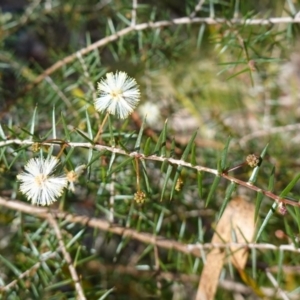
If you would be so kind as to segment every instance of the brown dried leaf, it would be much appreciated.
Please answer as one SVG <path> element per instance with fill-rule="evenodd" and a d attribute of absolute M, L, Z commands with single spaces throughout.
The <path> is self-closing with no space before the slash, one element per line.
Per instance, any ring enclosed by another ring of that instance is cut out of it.
<path fill-rule="evenodd" d="M 252 203 L 247 202 L 245 198 L 238 196 L 231 200 L 227 206 L 220 220 L 217 225 L 215 232 L 212 239 L 212 244 L 231 243 L 229 242 L 238 243 L 250 242 L 252 240 L 255 230 L 255 224 L 254 220 L 255 208 Z M 248 255 L 248 251 L 244 248 L 240 248 L 236 246 L 232 246 L 228 250 L 217 248 L 213 248 L 207 256 L 205 265 L 201 275 L 196 300 L 213 300 L 216 292 L 220 274 L 224 263 L 229 257 L 234 266 L 240 271 L 244 269 Z"/>

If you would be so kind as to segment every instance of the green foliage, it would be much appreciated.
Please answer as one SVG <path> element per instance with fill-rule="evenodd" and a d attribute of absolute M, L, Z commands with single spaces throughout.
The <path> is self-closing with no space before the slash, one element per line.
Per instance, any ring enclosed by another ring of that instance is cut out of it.
<path fill-rule="evenodd" d="M 215 220 L 219 220 L 231 198 L 237 195 L 247 196 L 255 205 L 256 234 L 245 273 L 254 283 L 250 284 L 230 265 L 225 265 L 216 299 L 233 299 L 238 286 L 226 283 L 244 284 L 244 299 L 250 299 L 260 289 L 275 300 L 277 288 L 292 299 L 299 297 L 299 274 L 291 271 L 288 281 L 284 279 L 285 269 L 296 269 L 300 262 L 298 252 L 300 228 L 299 195 L 299 107 L 299 56 L 298 52 L 299 21 L 284 21 L 286 17 L 294 18 L 299 10 L 300 1 L 196 1 L 138 1 L 134 10 L 135 1 L 68 1 L 21 1 L 1 6 L 0 70 L 0 299 L 84 299 L 74 281 L 73 266 L 86 299 L 187 299 L 195 296 L 207 249 L 192 251 L 190 246 L 210 244 Z M 75 191 L 65 189 L 59 200 L 45 211 L 31 205 L 19 191 L 20 183 L 16 178 L 31 157 L 59 156 L 61 163 L 57 171 L 66 174 L 81 166 L 84 170 L 75 180 Z M 95 111 L 94 102 L 98 96 L 97 84 L 106 72 L 124 71 L 138 82 L 142 102 L 126 121 Z M 261 163 L 252 169 L 246 162 L 247 155 L 260 153 Z"/>

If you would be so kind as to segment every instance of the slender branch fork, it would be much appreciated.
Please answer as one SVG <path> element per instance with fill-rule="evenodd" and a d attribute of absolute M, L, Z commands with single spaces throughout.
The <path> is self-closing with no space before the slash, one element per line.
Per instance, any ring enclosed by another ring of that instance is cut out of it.
<path fill-rule="evenodd" d="M 69 270 L 70 273 L 73 280 L 78 297 L 77 299 L 80 300 L 86 300 L 82 287 L 80 283 L 79 277 L 75 268 L 73 265 L 71 256 L 67 250 L 65 245 L 63 239 L 59 226 L 56 219 L 50 214 L 48 214 L 48 222 L 50 223 L 54 230 L 56 236 L 64 258 L 68 266 Z"/>
<path fill-rule="evenodd" d="M 146 244 L 151 244 L 155 246 L 169 250 L 175 250 L 179 252 L 201 258 L 204 250 L 208 250 L 213 248 L 228 249 L 235 247 L 250 249 L 270 250 L 283 252 L 286 251 L 300 253 L 300 249 L 293 244 L 283 244 L 279 246 L 266 243 L 228 243 L 218 244 L 210 243 L 202 244 L 198 243 L 194 244 L 186 244 L 173 240 L 143 232 L 139 232 L 133 229 L 119 226 L 111 223 L 102 219 L 92 218 L 85 216 L 68 213 L 47 208 L 35 207 L 29 204 L 14 200 L 10 200 L 0 197 L 0 206 L 10 209 L 28 214 L 33 215 L 39 218 L 46 219 L 53 228 L 58 239 L 59 243 L 59 249 L 55 252 L 51 253 L 42 259 L 44 261 L 56 256 L 57 251 L 61 251 L 67 264 L 77 292 L 77 299 L 81 300 L 85 300 L 86 298 L 79 280 L 79 277 L 73 264 L 71 257 L 66 248 L 57 220 L 62 219 L 69 222 L 75 223 L 94 228 L 104 231 L 113 233 L 121 236 L 128 237 Z M 15 280 L 4 287 L 0 288 L 0 291 L 8 291 L 21 279 L 33 273 L 29 272 L 34 272 L 40 267 L 41 263 L 39 262 L 22 274 Z M 269 277 L 273 275 L 268 270 L 268 272 Z"/>
<path fill-rule="evenodd" d="M 142 31 L 147 29 L 151 29 L 167 27 L 175 25 L 198 24 L 216 25 L 219 24 L 232 24 L 252 26 L 263 25 L 285 24 L 300 23 L 300 16 L 296 15 L 296 18 L 286 17 L 274 17 L 263 19 L 249 19 L 235 18 L 231 19 L 204 17 L 188 17 L 178 18 L 171 20 L 167 20 L 137 24 L 135 24 L 135 12 L 136 7 L 134 5 L 132 12 L 131 26 L 125 28 L 90 45 L 72 54 L 57 62 L 47 69 L 26 86 L 23 92 L 25 92 L 31 89 L 42 81 L 47 77 L 65 65 L 70 63 L 79 58 L 78 55 L 84 56 L 92 51 L 118 39 L 123 36 L 135 31 Z"/>
<path fill-rule="evenodd" d="M 97 218 L 91 218 L 83 215 L 73 214 L 57 210 L 49 209 L 50 208 L 35 207 L 29 204 L 19 201 L 6 199 L 0 196 L 0 206 L 17 211 L 36 216 L 43 219 L 50 220 L 51 224 L 58 219 L 62 219 L 66 221 L 79 224 L 126 237 L 128 237 L 146 244 L 151 244 L 169 250 L 175 250 L 179 252 L 201 258 L 201 251 L 216 248 L 224 249 L 225 248 L 238 247 L 242 248 L 279 251 L 286 251 L 300 253 L 300 248 L 298 248 L 293 244 L 284 244 L 277 246 L 272 244 L 264 243 L 208 243 L 202 244 L 198 243 L 192 244 L 185 244 L 180 242 L 144 232 L 137 231 L 133 229 L 113 224 L 103 219 Z M 61 243 L 60 248 L 64 247 Z"/>
<path fill-rule="evenodd" d="M 63 238 L 56 218 L 49 212 L 44 217 L 52 227 L 58 240 L 59 246 L 55 252 L 51 252 L 45 255 L 42 255 L 40 261 L 35 264 L 30 268 L 26 271 L 19 275 L 17 279 L 14 280 L 5 286 L 0 287 L 0 292 L 7 292 L 15 286 L 19 280 L 20 280 L 35 273 L 40 267 L 42 263 L 48 260 L 57 256 L 59 251 L 62 253 L 65 260 L 68 266 L 72 279 L 74 283 L 77 294 L 77 300 L 86 300 L 80 281 L 79 277 L 75 268 L 72 262 L 71 256 L 67 250 L 63 240 Z M 0 201 L 5 199 L 0 197 Z M 8 201 L 11 202 L 13 201 Z"/>
<path fill-rule="evenodd" d="M 43 262 L 44 262 L 52 258 L 55 258 L 58 254 L 60 247 L 57 251 L 53 252 L 50 253 L 41 257 L 40 261 L 36 263 L 30 268 L 26 270 L 26 271 L 19 275 L 18 274 L 18 278 L 12 281 L 8 284 L 5 286 L 1 286 L 0 289 L 0 293 L 3 292 L 7 292 L 15 286 L 18 282 L 20 280 L 27 277 L 31 276 L 39 269 Z"/>
<path fill-rule="evenodd" d="M 146 233 L 136 231 L 132 229 L 119 226 L 112 224 L 113 218 L 110 222 L 100 219 L 87 217 L 49 209 L 37 207 L 18 201 L 5 199 L 0 196 L 0 206 L 39 217 L 47 220 L 52 227 L 58 240 L 59 248 L 68 266 L 77 294 L 79 300 L 86 300 L 78 274 L 72 262 L 72 259 L 64 243 L 60 228 L 57 221 L 62 218 L 70 222 L 80 224 L 116 234 L 132 238 L 141 242 L 154 245 L 156 250 L 159 247 L 167 249 L 173 249 L 180 252 L 198 257 L 202 257 L 203 250 L 214 248 L 228 248 L 235 246 L 251 249 L 265 249 L 283 251 L 290 251 L 300 253 L 300 249 L 298 249 L 292 244 L 276 246 L 271 244 L 255 244 L 257 243 L 241 244 L 234 243 L 226 244 L 185 244 Z M 147 22 L 149 23 L 136 24 L 137 16 L 137 0 L 132 0 L 131 25 L 80 50 L 72 54 L 57 62 L 37 77 L 22 90 L 25 93 L 44 80 L 49 80 L 50 75 L 65 65 L 78 59 L 83 67 L 85 76 L 94 92 L 95 98 L 95 91 L 89 79 L 84 61 L 81 57 L 92 51 L 118 39 L 132 32 L 165 27 L 174 25 L 193 24 L 203 24 L 214 25 L 219 24 L 264 25 L 300 23 L 300 18 L 298 13 L 295 18 L 244 19 L 234 18 L 230 20 L 222 18 L 214 18 L 213 14 L 208 18 L 201 18 L 195 17 L 196 13 L 201 10 L 204 1 L 200 0 L 195 8 L 194 12 L 188 17 L 180 18 L 169 21 Z M 63 148 L 68 146 L 73 148 L 78 147 L 93 149 L 97 151 L 101 151 L 105 150 L 114 153 L 135 158 L 137 163 L 139 159 L 164 162 L 166 161 L 171 164 L 196 170 L 198 172 L 207 172 L 248 188 L 261 193 L 275 201 L 294 206 L 300 206 L 300 203 L 286 199 L 282 199 L 278 196 L 270 192 L 248 183 L 230 176 L 225 172 L 220 174 L 217 170 L 200 166 L 196 166 L 181 160 L 153 155 L 147 156 L 137 152 L 133 152 L 129 153 L 121 149 L 97 144 L 87 143 L 78 143 L 66 142 L 62 140 L 42 143 L 45 145 L 57 145 Z M 0 147 L 3 147 L 15 144 L 24 145 L 32 145 L 33 141 L 15 139 L 0 142 Z M 8 291 L 20 279 L 29 275 L 29 271 L 34 271 L 39 268 L 41 263 L 37 263 L 32 268 L 20 275 L 18 279 L 13 281 L 1 290 Z M 46 259 L 50 259 L 56 255 L 56 252 L 49 254 Z M 61 96 L 69 106 L 68 99 L 62 94 Z M 273 280 L 271 272 L 267 274 Z"/>
<path fill-rule="evenodd" d="M 205 166 L 193 165 L 189 163 L 182 160 L 154 155 L 147 156 L 141 153 L 137 152 L 127 152 L 121 149 L 115 147 L 111 147 L 103 145 L 89 143 L 71 142 L 66 142 L 62 140 L 53 140 L 50 142 L 44 142 L 40 144 L 51 146 L 59 146 L 76 148 L 77 147 L 92 149 L 98 151 L 102 151 L 104 150 L 109 152 L 134 158 L 144 160 L 157 161 L 162 162 L 166 161 L 171 164 L 188 168 L 200 172 L 204 172 L 209 173 L 222 177 L 227 180 L 236 184 L 258 192 L 275 201 L 282 204 L 300 207 L 300 202 L 280 197 L 272 192 L 265 190 L 259 187 L 248 182 L 243 181 L 234 177 L 230 176 L 227 172 L 221 173 L 218 170 L 206 167 Z M 26 145 L 30 146 L 36 142 L 29 140 L 12 139 L 0 142 L 0 148 L 3 147 L 15 144 L 22 145 Z"/>

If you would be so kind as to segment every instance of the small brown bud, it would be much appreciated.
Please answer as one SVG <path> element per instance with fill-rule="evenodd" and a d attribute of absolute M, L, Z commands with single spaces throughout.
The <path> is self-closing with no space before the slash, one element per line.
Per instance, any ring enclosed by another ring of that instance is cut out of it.
<path fill-rule="evenodd" d="M 261 158 L 258 156 L 254 154 L 251 154 L 247 156 L 246 161 L 249 166 L 253 168 L 259 165 L 261 161 Z"/>
<path fill-rule="evenodd" d="M 279 239 L 283 239 L 286 238 L 286 233 L 285 235 L 284 231 L 280 230 L 276 230 L 275 232 L 275 236 Z"/>
<path fill-rule="evenodd" d="M 282 215 L 286 215 L 287 213 L 287 209 L 285 203 L 281 202 L 279 202 L 278 208 L 277 208 L 279 213 Z"/>
<path fill-rule="evenodd" d="M 146 198 L 146 194 L 142 191 L 137 191 L 134 195 L 134 200 L 139 204 L 140 204 L 144 203 Z"/>
<path fill-rule="evenodd" d="M 79 176 L 83 173 L 86 168 L 86 165 L 81 165 L 77 167 L 76 166 L 75 170 L 68 171 L 66 175 L 67 179 L 69 183 L 69 188 L 67 188 L 73 192 L 75 192 L 75 188 L 74 183 L 78 180 Z"/>
<path fill-rule="evenodd" d="M 40 150 L 40 144 L 38 143 L 33 143 L 31 146 L 31 150 L 34 152 L 36 152 Z"/>
<path fill-rule="evenodd" d="M 179 177 L 176 182 L 175 189 L 176 191 L 180 191 L 182 187 L 183 183 L 183 180 Z"/>

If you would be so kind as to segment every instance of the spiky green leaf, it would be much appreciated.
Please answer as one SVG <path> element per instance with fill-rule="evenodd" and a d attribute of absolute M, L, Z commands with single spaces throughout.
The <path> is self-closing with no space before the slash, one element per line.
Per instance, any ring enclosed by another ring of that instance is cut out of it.
<path fill-rule="evenodd" d="M 220 209 L 217 220 L 219 220 L 221 217 L 227 205 L 227 204 L 231 198 L 232 193 L 235 191 L 236 187 L 236 183 L 232 182 L 231 182 L 226 191 L 224 200 Z"/>
<path fill-rule="evenodd" d="M 268 223 L 270 219 L 276 210 L 278 206 L 277 202 L 274 202 L 272 205 L 272 206 L 267 215 L 263 221 L 263 222 L 258 230 L 258 231 L 255 238 L 255 242 L 257 242 L 261 235 Z"/>
<path fill-rule="evenodd" d="M 216 176 L 214 179 L 214 180 L 210 188 L 209 194 L 207 198 L 205 206 L 207 207 L 213 196 L 215 191 L 218 186 L 221 179 L 221 177 L 220 176 Z"/>
<path fill-rule="evenodd" d="M 264 196 L 262 192 L 257 192 L 257 194 L 255 204 L 255 221 L 256 221 L 258 217 L 261 204 Z"/>
<path fill-rule="evenodd" d="M 162 200 L 164 196 L 165 191 L 167 186 L 167 184 L 170 178 L 172 170 L 173 170 L 173 166 L 169 164 L 167 170 L 167 171 L 165 175 L 164 182 L 162 189 L 160 201 L 162 201 Z"/>

